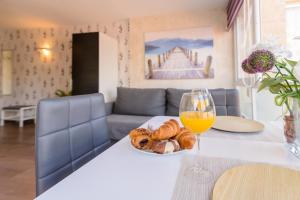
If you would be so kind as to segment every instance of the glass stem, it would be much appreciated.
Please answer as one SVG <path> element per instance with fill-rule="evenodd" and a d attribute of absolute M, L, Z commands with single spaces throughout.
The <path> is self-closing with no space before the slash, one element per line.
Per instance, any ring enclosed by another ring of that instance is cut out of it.
<path fill-rule="evenodd" d="M 199 134 L 197 134 L 197 142 L 198 148 L 198 152 L 200 152 L 200 139 L 201 135 Z"/>

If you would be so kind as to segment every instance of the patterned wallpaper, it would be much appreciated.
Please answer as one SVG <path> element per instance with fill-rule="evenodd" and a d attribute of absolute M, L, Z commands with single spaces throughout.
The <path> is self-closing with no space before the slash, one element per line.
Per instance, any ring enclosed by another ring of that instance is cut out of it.
<path fill-rule="evenodd" d="M 71 90 L 71 84 L 72 40 L 72 33 L 97 32 L 102 32 L 118 40 L 119 48 L 119 58 L 118 62 L 119 72 L 119 86 L 129 86 L 130 84 L 128 68 L 129 58 L 128 37 L 129 39 L 129 20 L 123 20 L 104 25 L 98 24 L 69 27 L 52 28 L 48 29 L 32 29 L 10 30 L 4 30 L 0 31 L 0 49 L 12 49 L 14 53 L 13 84 L 13 95 L 1 98 L 3 106 L 18 104 L 36 104 L 40 99 L 48 97 L 55 97 L 54 93 L 56 89 Z M 45 48 L 50 47 L 50 56 L 46 59 L 42 55 L 40 50 L 36 50 L 36 48 Z"/>

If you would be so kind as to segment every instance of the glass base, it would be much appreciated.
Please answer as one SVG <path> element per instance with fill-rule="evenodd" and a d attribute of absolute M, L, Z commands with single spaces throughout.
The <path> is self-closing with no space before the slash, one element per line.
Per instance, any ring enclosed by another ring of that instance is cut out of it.
<path fill-rule="evenodd" d="M 198 153 L 200 152 L 200 134 L 197 134 L 197 141 Z"/>
<path fill-rule="evenodd" d="M 288 143 L 287 146 L 288 150 L 295 156 L 300 159 L 300 145 L 296 143 Z"/>

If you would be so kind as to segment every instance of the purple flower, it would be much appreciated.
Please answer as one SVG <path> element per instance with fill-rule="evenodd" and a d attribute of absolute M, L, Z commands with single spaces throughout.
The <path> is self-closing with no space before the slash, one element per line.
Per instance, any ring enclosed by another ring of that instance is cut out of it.
<path fill-rule="evenodd" d="M 247 73 L 251 74 L 255 74 L 256 72 L 255 68 L 253 68 L 250 64 L 248 59 L 245 59 L 242 63 L 242 69 Z"/>
<path fill-rule="evenodd" d="M 258 73 L 260 72 L 261 73 L 271 70 L 275 64 L 275 57 L 273 53 L 267 50 L 256 50 L 249 56 L 248 61 L 250 66 Z"/>

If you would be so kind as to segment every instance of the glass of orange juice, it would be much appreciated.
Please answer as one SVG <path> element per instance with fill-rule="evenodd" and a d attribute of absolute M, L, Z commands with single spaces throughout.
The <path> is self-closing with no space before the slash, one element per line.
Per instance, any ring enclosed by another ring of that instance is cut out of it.
<path fill-rule="evenodd" d="M 184 93 L 181 99 L 179 111 L 179 116 L 181 121 L 185 128 L 190 129 L 193 133 L 197 135 L 198 150 L 200 151 L 200 135 L 203 134 L 212 127 L 215 121 L 216 115 L 215 107 L 214 102 L 210 93 L 207 89 L 201 89 L 199 90 L 194 90 L 190 93 Z"/>

